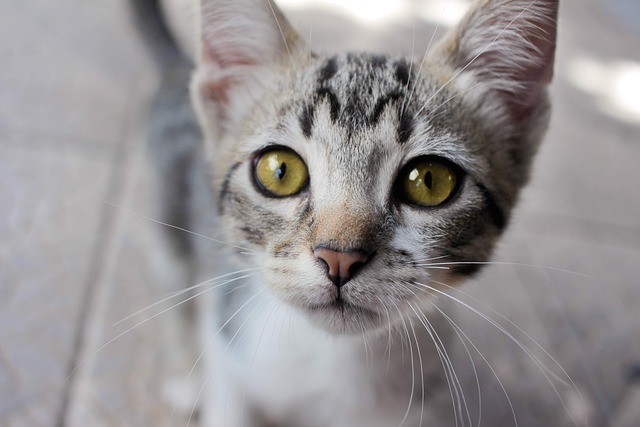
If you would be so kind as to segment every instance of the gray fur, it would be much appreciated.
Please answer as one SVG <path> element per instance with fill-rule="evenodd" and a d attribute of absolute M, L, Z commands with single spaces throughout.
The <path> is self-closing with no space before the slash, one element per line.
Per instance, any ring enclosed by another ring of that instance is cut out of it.
<path fill-rule="evenodd" d="M 205 403 L 212 425 L 239 426 L 242 418 L 249 425 L 310 426 L 396 426 L 406 417 L 406 425 L 431 425 L 422 403 L 437 407 L 445 382 L 433 341 L 440 345 L 431 330 L 443 321 L 429 308 L 436 297 L 421 284 L 441 289 L 440 283 L 455 284 L 477 273 L 481 266 L 457 263 L 487 261 L 528 178 L 533 158 L 548 122 L 549 110 L 546 88 L 552 71 L 557 1 L 481 0 L 458 29 L 451 32 L 423 65 L 404 58 L 364 53 L 333 55 L 310 54 L 273 3 L 260 0 L 227 1 L 203 0 L 202 53 L 192 83 L 193 101 L 203 130 L 211 180 L 202 189 L 218 203 L 216 209 L 193 211 L 203 224 L 218 221 L 217 237 L 232 245 L 198 253 L 201 275 L 208 277 L 247 267 L 259 267 L 259 274 L 239 282 L 232 282 L 203 306 L 204 331 L 223 327 L 223 339 L 205 337 L 208 361 L 218 393 Z M 398 194 L 396 180 L 404 166 L 420 156 L 434 156 L 450 162 L 461 172 L 457 195 L 440 206 L 428 209 L 407 204 Z M 309 171 L 310 185 L 298 195 L 281 198 L 267 197 L 257 189 L 252 172 L 255 157 L 267 147 L 285 147 L 301 156 Z M 359 250 L 371 255 L 369 261 L 339 290 L 327 277 L 324 264 L 313 255 L 317 246 L 342 251 Z M 361 366 L 370 349 L 362 350 L 362 336 L 377 356 L 389 351 L 385 369 L 377 362 Z M 263 335 L 290 335 L 290 342 L 265 346 Z M 452 265 L 448 270 L 425 268 L 424 263 L 433 260 Z M 411 374 L 404 363 L 405 351 L 421 368 Z"/>

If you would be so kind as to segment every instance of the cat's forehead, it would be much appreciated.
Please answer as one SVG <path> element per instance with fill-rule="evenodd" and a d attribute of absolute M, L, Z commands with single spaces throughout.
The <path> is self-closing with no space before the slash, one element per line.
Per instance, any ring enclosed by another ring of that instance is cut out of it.
<path fill-rule="evenodd" d="M 412 80 L 413 65 L 404 58 L 362 53 L 349 53 L 317 58 L 301 73 L 299 92 L 302 96 L 300 100 L 303 105 L 300 111 L 300 122 L 305 135 L 312 134 L 316 110 L 328 105 L 332 122 L 354 133 L 363 129 L 376 127 L 387 110 L 410 101 L 409 91 L 410 85 L 418 83 L 415 76 Z M 398 119 L 402 116 L 407 118 L 398 129 L 398 138 L 402 143 L 410 136 L 413 124 L 408 110 L 404 115 L 398 110 Z M 404 111 L 409 105 L 401 105 Z"/>
<path fill-rule="evenodd" d="M 326 56 L 317 56 L 308 68 L 308 73 L 317 88 L 324 87 L 358 96 L 351 99 L 355 104 L 348 107 L 355 108 L 360 103 L 379 95 L 399 91 L 406 89 L 410 82 L 411 76 L 415 71 L 411 62 L 403 57 L 369 53 L 346 53 Z"/>
<path fill-rule="evenodd" d="M 450 145 L 456 139 L 455 128 L 460 121 L 448 114 L 447 93 L 439 90 L 440 86 L 436 78 L 420 71 L 420 67 L 403 57 L 364 53 L 347 53 L 338 55 L 316 56 L 309 59 L 305 65 L 294 71 L 293 75 L 284 76 L 283 90 L 278 95 L 276 120 L 286 140 L 294 142 L 294 149 L 312 144 L 318 144 L 347 157 L 353 155 L 363 159 L 363 154 L 374 158 L 391 154 L 409 157 L 423 154 L 464 155 L 464 147 Z M 432 105 L 443 105 L 435 116 Z"/>

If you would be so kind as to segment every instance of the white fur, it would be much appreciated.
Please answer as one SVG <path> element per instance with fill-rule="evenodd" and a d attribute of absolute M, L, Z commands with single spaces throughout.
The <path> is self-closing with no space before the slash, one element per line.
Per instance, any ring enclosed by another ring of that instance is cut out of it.
<path fill-rule="evenodd" d="M 452 210 L 482 204 L 481 190 L 471 181 L 491 172 L 491 159 L 483 161 L 476 151 L 464 147 L 457 134 L 418 122 L 411 138 L 400 149 L 396 140 L 398 116 L 385 111 L 374 130 L 355 132 L 336 126 L 330 115 L 329 101 L 316 105 L 313 136 L 303 137 L 295 116 L 285 116 L 284 130 L 277 128 L 276 118 L 283 119 L 279 112 L 301 94 L 282 93 L 276 84 L 306 78 L 295 73 L 305 50 L 271 3 L 265 0 L 202 0 L 202 51 L 191 89 L 213 165 L 223 166 L 213 170 L 216 192 L 229 172 L 228 165 L 238 162 L 240 171 L 232 175 L 234 187 L 241 196 L 251 195 L 260 207 L 292 223 L 302 202 L 295 197 L 280 199 L 266 197 L 253 190 L 248 157 L 269 144 L 285 145 L 298 153 L 309 169 L 315 223 L 313 233 L 296 235 L 292 242 L 296 258 L 278 258 L 272 254 L 274 243 L 256 244 L 253 265 L 261 267 L 261 276 L 247 280 L 244 290 L 249 297 L 237 310 L 240 333 L 232 337 L 216 335 L 221 299 L 201 302 L 207 385 L 206 400 L 202 405 L 203 419 L 215 426 L 253 425 L 245 406 L 256 407 L 265 421 L 299 427 L 384 427 L 400 425 L 430 425 L 430 410 L 422 406 L 421 391 L 431 391 L 427 373 L 442 377 L 443 366 L 433 342 L 435 338 L 418 313 L 429 312 L 433 296 L 402 284 L 383 263 L 395 258 L 380 253 L 342 292 L 345 300 L 380 314 L 380 324 L 347 317 L 356 315 L 310 309 L 334 301 L 337 291 L 312 253 L 314 234 L 335 233 L 331 237 L 347 243 L 364 223 L 378 221 L 380 206 L 386 206 L 396 173 L 410 159 L 425 155 L 444 156 L 469 172 L 470 177 L 461 188 L 459 207 L 444 207 L 438 212 L 406 208 L 399 215 L 403 223 L 395 228 L 385 249 L 405 251 L 415 259 L 430 260 L 440 238 L 448 233 L 443 217 Z M 447 90 L 462 97 L 471 106 L 482 105 L 484 116 L 495 124 L 506 119 L 504 102 L 485 102 L 496 90 L 518 95 L 524 86 L 512 73 L 539 63 L 537 44 L 523 39 L 522 32 L 536 26 L 538 14 L 550 13 L 533 2 L 494 0 L 470 14 L 463 29 L 456 33 L 459 58 L 433 59 L 445 63 L 438 74 L 451 76 Z M 401 265 L 393 268 L 419 282 L 444 277 L 438 270 L 404 271 Z M 374 147 L 384 154 L 378 171 L 367 171 L 367 160 Z M 215 265 L 217 275 L 234 268 L 223 261 Z M 236 229 L 236 218 L 226 217 L 226 231 Z M 315 73 L 308 72 L 309 95 L 313 93 Z M 433 398 L 425 403 L 437 409 L 440 400 Z M 366 186 L 357 180 L 373 176 Z M 545 73 L 538 84 L 543 88 L 547 77 Z M 499 62 L 494 68 L 485 55 Z M 361 335 L 354 325 L 363 325 Z"/>

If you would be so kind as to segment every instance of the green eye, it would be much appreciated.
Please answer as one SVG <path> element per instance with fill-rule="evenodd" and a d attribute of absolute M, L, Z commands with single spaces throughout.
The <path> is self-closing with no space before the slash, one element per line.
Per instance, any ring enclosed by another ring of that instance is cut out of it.
<path fill-rule="evenodd" d="M 254 177 L 260 188 L 270 195 L 278 197 L 292 196 L 303 190 L 309 179 L 308 170 L 302 159 L 298 155 L 291 151 L 282 149 L 275 149 L 263 153 L 256 159 L 254 169 Z"/>
<path fill-rule="evenodd" d="M 426 157 L 418 159 L 409 164 L 403 171 L 399 178 L 398 186 L 403 198 L 408 202 L 415 205 L 426 207 L 434 207 L 440 205 L 452 197 L 457 188 L 458 180 L 458 174 L 456 170 L 445 162 L 439 159 Z"/>

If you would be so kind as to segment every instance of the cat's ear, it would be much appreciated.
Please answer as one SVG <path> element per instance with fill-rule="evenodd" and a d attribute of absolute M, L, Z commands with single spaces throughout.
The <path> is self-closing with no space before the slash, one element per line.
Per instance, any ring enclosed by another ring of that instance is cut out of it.
<path fill-rule="evenodd" d="M 540 104 L 546 104 L 546 88 L 552 79 L 556 41 L 556 32 L 558 8 L 558 0 L 483 0 L 475 3 L 460 24 L 449 33 L 436 52 L 437 59 L 444 62 L 452 71 L 450 83 L 460 90 L 475 92 L 477 102 L 499 100 L 506 109 L 498 114 L 506 113 L 515 124 L 526 122 L 537 111 Z M 478 90 L 470 90 L 474 85 Z"/>
<path fill-rule="evenodd" d="M 218 121 L 218 127 L 222 127 L 231 122 L 247 108 L 254 99 L 260 96 L 260 88 L 265 86 L 274 71 L 269 69 L 280 64 L 285 65 L 305 47 L 303 42 L 274 3 L 270 0 L 200 0 L 200 54 L 192 86 L 193 96 L 200 109 L 206 109 L 205 113 L 217 116 L 210 118 Z"/>

